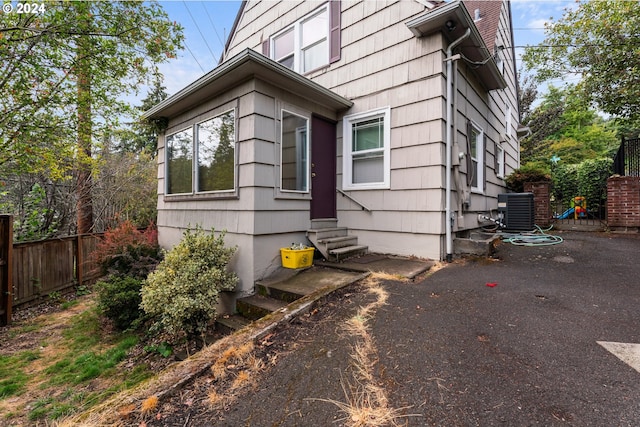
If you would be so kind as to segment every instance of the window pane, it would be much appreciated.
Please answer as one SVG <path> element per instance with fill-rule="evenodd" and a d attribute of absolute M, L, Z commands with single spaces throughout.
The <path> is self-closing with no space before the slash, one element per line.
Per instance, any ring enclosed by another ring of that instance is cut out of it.
<path fill-rule="evenodd" d="M 474 175 L 472 175 L 471 186 L 477 188 L 478 186 L 478 161 L 474 159 L 472 161 L 472 171 L 470 172 Z"/>
<path fill-rule="evenodd" d="M 281 64 L 287 67 L 288 68 L 293 69 L 294 65 L 294 55 L 287 57 L 278 61 Z"/>
<path fill-rule="evenodd" d="M 283 112 L 282 117 L 281 170 L 281 189 L 292 191 L 308 191 L 308 119 L 287 112 Z"/>
<path fill-rule="evenodd" d="M 302 47 L 306 47 L 324 38 L 326 39 L 328 34 L 328 12 L 326 8 L 323 11 L 307 20 L 302 23 Z"/>
<path fill-rule="evenodd" d="M 473 159 L 477 159 L 477 151 L 478 139 L 480 135 L 478 131 L 474 128 L 472 131 L 471 135 L 470 142 L 471 155 Z"/>
<path fill-rule="evenodd" d="M 384 156 L 380 154 L 368 154 L 370 155 L 353 156 L 352 173 L 352 179 L 354 184 L 361 183 L 378 183 L 384 181 L 384 166 L 383 164 Z"/>
<path fill-rule="evenodd" d="M 192 193 L 192 170 L 193 148 L 193 138 L 192 129 L 188 129 L 166 137 L 167 159 L 167 194 Z"/>
<path fill-rule="evenodd" d="M 303 51 L 303 72 L 310 71 L 321 67 L 329 63 L 328 54 L 328 47 L 327 40 L 325 39 L 320 42 L 304 50 Z"/>
<path fill-rule="evenodd" d="M 383 135 L 383 118 L 381 117 L 370 120 L 359 122 L 352 125 L 352 152 L 382 148 L 384 146 Z"/>
<path fill-rule="evenodd" d="M 292 27 L 291 29 L 284 33 L 274 38 L 274 59 L 279 60 L 283 57 L 292 54 L 294 50 L 294 32 Z"/>
<path fill-rule="evenodd" d="M 235 186 L 234 172 L 235 168 L 234 154 L 235 144 L 235 115 L 232 110 L 215 118 L 199 124 L 197 133 L 198 139 L 198 183 L 197 192 L 228 190 L 233 190 Z"/>

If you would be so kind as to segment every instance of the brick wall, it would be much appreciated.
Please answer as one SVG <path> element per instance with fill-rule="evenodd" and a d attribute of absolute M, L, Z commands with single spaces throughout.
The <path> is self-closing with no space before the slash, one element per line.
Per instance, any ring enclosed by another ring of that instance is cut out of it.
<path fill-rule="evenodd" d="M 607 182 L 607 214 L 608 224 L 610 228 L 615 229 L 636 228 L 640 227 L 640 177 L 622 176 L 610 177 Z"/>
<path fill-rule="evenodd" d="M 550 193 L 550 182 L 526 182 L 524 185 L 524 191 L 533 193 L 534 197 L 534 214 L 535 224 L 541 227 L 546 227 L 550 225 L 552 216 L 551 214 Z"/>

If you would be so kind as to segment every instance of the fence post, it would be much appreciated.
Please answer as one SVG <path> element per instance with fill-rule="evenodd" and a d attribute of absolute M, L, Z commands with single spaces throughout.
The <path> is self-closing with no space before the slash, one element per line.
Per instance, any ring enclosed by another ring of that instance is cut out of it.
<path fill-rule="evenodd" d="M 13 291 L 13 262 L 12 258 L 13 246 L 13 216 L 9 215 L 0 215 L 0 310 L 0 324 L 9 325 L 12 319 Z"/>
<path fill-rule="evenodd" d="M 545 181 L 539 182 L 528 182 L 524 183 L 524 191 L 533 193 L 534 197 L 534 217 L 536 225 L 543 227 L 549 226 L 551 222 L 551 218 L 550 187 L 550 183 Z"/>
<path fill-rule="evenodd" d="M 84 278 L 84 263 L 83 254 L 82 235 L 78 233 L 76 240 L 76 277 L 78 286 L 82 285 Z"/>

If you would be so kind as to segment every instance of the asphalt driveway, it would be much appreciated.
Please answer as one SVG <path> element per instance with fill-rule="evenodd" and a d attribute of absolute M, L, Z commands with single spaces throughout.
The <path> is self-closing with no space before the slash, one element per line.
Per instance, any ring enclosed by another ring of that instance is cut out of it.
<path fill-rule="evenodd" d="M 640 344 L 640 239 L 602 234 L 563 233 L 564 244 L 544 247 L 520 247 L 504 244 L 498 248 L 499 261 L 480 260 L 462 265 L 453 265 L 433 275 L 425 282 L 410 287 L 392 283 L 386 284 L 392 296 L 388 305 L 378 313 L 374 329 L 385 376 L 392 379 L 391 397 L 398 407 L 408 406 L 407 413 L 419 413 L 420 417 L 408 417 L 409 425 L 517 425 L 640 426 L 640 373 L 606 350 L 598 341 Z"/>
<path fill-rule="evenodd" d="M 376 384 L 385 390 L 390 406 L 400 414 L 399 424 L 413 426 L 640 426 L 640 372 L 598 343 L 628 350 L 640 342 L 640 237 L 589 233 L 561 233 L 564 244 L 534 248 L 499 244 L 496 260 L 479 259 L 456 262 L 420 280 L 411 282 L 383 281 L 381 286 L 389 293 L 388 301 L 374 312 L 368 324 L 377 351 L 373 365 Z M 355 340 L 344 333 L 344 321 L 372 299 L 359 284 L 342 290 L 309 313 L 281 327 L 261 344 L 260 353 L 271 362 L 256 385 L 232 405 L 213 411 L 188 399 L 193 390 L 185 390 L 170 403 L 176 412 L 153 425 L 278 426 L 312 426 L 348 425 L 349 418 L 335 402 L 346 402 Z M 626 351 L 629 361 L 639 354 Z"/>

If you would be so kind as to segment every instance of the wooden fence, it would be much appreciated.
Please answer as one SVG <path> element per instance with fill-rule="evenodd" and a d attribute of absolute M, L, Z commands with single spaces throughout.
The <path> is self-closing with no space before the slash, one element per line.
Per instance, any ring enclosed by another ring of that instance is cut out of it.
<path fill-rule="evenodd" d="M 7 265 L 0 265 L 0 283 L 3 297 L 0 303 L 1 322 L 8 325 L 11 321 L 11 312 L 14 307 L 34 302 L 55 292 L 63 293 L 76 286 L 89 284 L 96 280 L 100 274 L 96 264 L 90 256 L 104 233 L 71 236 L 32 242 L 13 243 L 11 237 L 11 217 L 3 214 L 0 218 L 0 258 Z"/>
<path fill-rule="evenodd" d="M 0 325 L 5 325 L 11 323 L 12 311 L 12 282 L 13 284 L 12 267 L 13 217 L 8 215 L 0 215 Z"/>

